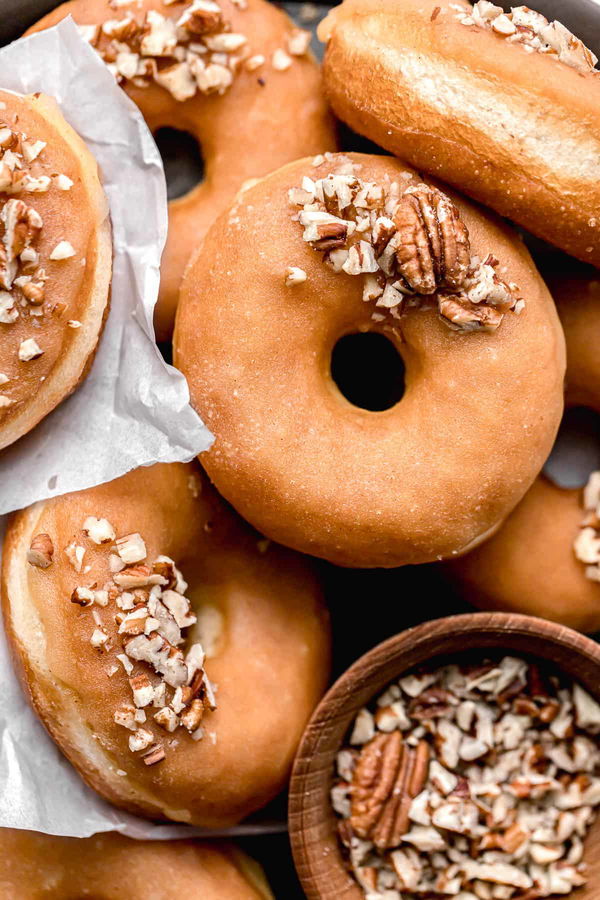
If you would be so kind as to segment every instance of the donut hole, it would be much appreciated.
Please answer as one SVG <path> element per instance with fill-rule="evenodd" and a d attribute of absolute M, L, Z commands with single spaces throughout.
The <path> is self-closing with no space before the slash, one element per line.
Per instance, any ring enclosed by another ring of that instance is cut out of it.
<path fill-rule="evenodd" d="M 600 415 L 586 407 L 573 407 L 565 412 L 553 450 L 544 468 L 544 474 L 554 483 L 560 487 L 568 489 L 580 488 L 586 484 L 591 472 L 600 469 Z"/>
<path fill-rule="evenodd" d="M 198 184 L 204 180 L 204 161 L 199 143 L 190 133 L 169 127 L 163 127 L 154 132 L 154 138 L 162 158 L 165 172 L 167 187 L 167 197 L 170 202 L 188 193 Z"/>
<path fill-rule="evenodd" d="M 330 366 L 331 376 L 339 391 L 350 403 L 359 408 L 374 412 L 384 411 L 393 407 L 402 399 L 405 389 L 405 368 L 402 358 L 394 345 L 385 335 L 374 332 L 348 334 L 339 339 L 333 348 Z"/>

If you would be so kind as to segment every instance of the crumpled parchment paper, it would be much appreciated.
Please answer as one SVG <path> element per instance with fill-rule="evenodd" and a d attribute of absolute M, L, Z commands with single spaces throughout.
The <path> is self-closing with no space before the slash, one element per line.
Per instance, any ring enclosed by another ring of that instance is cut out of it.
<path fill-rule="evenodd" d="M 188 460 L 209 447 L 213 438 L 189 404 L 189 393 L 184 377 L 164 362 L 154 341 L 152 318 L 158 290 L 160 258 L 167 230 L 166 192 L 161 157 L 141 114 L 116 83 L 93 49 L 81 37 L 70 18 L 52 29 L 17 41 L 0 51 L 0 87 L 22 93 L 44 92 L 56 98 L 66 119 L 84 139 L 99 163 L 104 188 L 110 203 L 114 249 L 111 309 L 92 369 L 80 388 L 25 437 L 0 453 L 0 514 L 30 505 L 34 501 L 107 482 L 142 464 Z"/>
<path fill-rule="evenodd" d="M 93 50 L 80 38 L 74 24 L 68 20 L 52 30 L 26 38 L 0 51 L 0 86 L 23 94 L 40 90 L 55 96 L 66 118 L 84 138 L 99 162 L 111 209 L 115 251 L 111 312 L 92 371 L 80 389 L 24 439 L 0 454 L 0 513 L 19 508 L 41 499 L 114 479 L 133 467 L 154 462 L 188 460 L 209 446 L 213 438 L 189 405 L 185 378 L 164 363 L 153 341 L 152 316 L 158 288 L 160 258 L 167 227 L 165 186 L 160 156 L 139 112 L 117 85 Z M 31 710 L 12 668 L 4 632 L 0 633 L 0 825 L 82 838 L 99 831 L 118 830 L 136 838 L 186 837 L 200 832 L 187 826 L 155 825 L 110 806 L 88 788 L 59 751 Z M 241 834 L 274 830 L 269 824 L 242 825 L 228 833 Z M 0 538 L 5 524 L 0 517 Z"/>

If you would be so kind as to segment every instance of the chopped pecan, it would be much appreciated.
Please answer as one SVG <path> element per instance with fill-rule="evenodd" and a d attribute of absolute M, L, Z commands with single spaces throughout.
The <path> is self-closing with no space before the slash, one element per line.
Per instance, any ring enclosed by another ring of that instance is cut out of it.
<path fill-rule="evenodd" d="M 165 759 L 165 753 L 164 748 L 161 744 L 155 743 L 144 753 L 143 753 L 141 758 L 143 759 L 145 765 L 150 766 L 154 765 Z"/>
<path fill-rule="evenodd" d="M 454 699 L 448 691 L 438 688 L 431 688 L 424 691 L 409 704 L 409 715 L 416 719 L 426 719 L 446 716 L 451 707 L 451 701 Z"/>
<path fill-rule="evenodd" d="M 344 247 L 346 243 L 348 234 L 348 227 L 343 223 L 324 223 L 317 225 L 318 239 L 312 243 L 315 248 L 323 251 L 335 249 Z"/>
<path fill-rule="evenodd" d="M 456 295 L 440 295 L 439 300 L 439 311 L 444 320 L 465 331 L 484 331 L 491 332 L 496 330 L 500 325 L 503 319 L 503 314 L 497 310 L 491 307 L 471 302 L 466 296 Z"/>
<path fill-rule="evenodd" d="M 53 544 L 50 536 L 46 533 L 40 533 L 32 539 L 29 550 L 27 554 L 27 560 L 29 564 L 41 568 L 46 568 L 50 566 L 52 562 L 54 550 Z"/>
<path fill-rule="evenodd" d="M 440 287 L 458 291 L 464 283 L 471 261 L 468 231 L 457 209 L 450 199 L 438 190 L 423 183 L 408 189 L 400 201 L 394 217 L 394 223 L 401 238 L 396 247 L 396 257 L 400 273 L 415 293 L 433 295 Z"/>
<path fill-rule="evenodd" d="M 218 4 L 209 0 L 196 0 L 185 12 L 177 24 L 184 28 L 193 35 L 201 35 L 213 33 L 223 30 L 224 21 L 222 12 Z"/>

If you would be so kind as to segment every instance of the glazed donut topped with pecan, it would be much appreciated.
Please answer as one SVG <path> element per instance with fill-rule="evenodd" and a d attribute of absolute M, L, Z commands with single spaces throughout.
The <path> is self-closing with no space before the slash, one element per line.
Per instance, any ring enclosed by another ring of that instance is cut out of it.
<path fill-rule="evenodd" d="M 108 0 L 70 0 L 35 24 L 33 31 L 49 27 L 70 14 L 144 116 L 153 133 L 165 126 L 192 134 L 200 146 L 204 164 L 204 181 L 170 204 L 170 229 L 161 265 L 161 285 L 155 320 L 158 340 L 170 339 L 182 274 L 190 255 L 215 217 L 227 206 L 244 182 L 260 176 L 298 156 L 335 148 L 335 132 L 321 93 L 319 68 L 309 53 L 310 33 L 296 28 L 284 12 L 265 0 L 141 0 L 125 3 Z"/>
<path fill-rule="evenodd" d="M 565 344 L 551 299 L 521 242 L 499 222 L 389 157 L 329 154 L 291 163 L 245 190 L 213 227 L 189 267 L 183 282 L 174 345 L 176 363 L 187 377 L 193 403 L 217 439 L 201 460 L 220 492 L 265 535 L 292 547 L 349 566 L 395 566 L 453 556 L 480 542 L 498 527 L 536 476 L 551 447 L 561 415 Z M 341 338 L 367 332 L 385 336 L 405 364 L 405 393 L 395 405 L 377 412 L 350 404 L 332 376 L 332 354 Z"/>
<path fill-rule="evenodd" d="M 21 96 L 0 90 L 0 448 L 5 447 L 30 430 L 78 385 L 93 357 L 108 308 L 112 258 L 108 205 L 98 178 L 97 164 L 80 138 L 65 121 L 53 99 L 42 95 Z"/>
<path fill-rule="evenodd" d="M 4 620 L 32 703 L 53 738 L 90 785 L 112 802 L 140 814 L 213 827 L 230 826 L 269 801 L 284 786 L 302 729 L 325 685 L 329 667 L 329 631 L 318 582 L 308 562 L 259 538 L 225 507 L 195 466 L 172 464 L 136 470 L 109 484 L 35 505 L 16 516 L 8 529 L 3 556 Z"/>
<path fill-rule="evenodd" d="M 335 112 L 349 126 L 407 162 L 457 188 L 581 260 L 600 267 L 600 82 L 596 56 L 558 21 L 549 22 L 542 14 L 520 5 L 505 12 L 501 6 L 485 0 L 402 0 L 346 0 L 332 8 L 319 27 L 319 37 L 327 44 L 323 66 L 325 91 Z"/>

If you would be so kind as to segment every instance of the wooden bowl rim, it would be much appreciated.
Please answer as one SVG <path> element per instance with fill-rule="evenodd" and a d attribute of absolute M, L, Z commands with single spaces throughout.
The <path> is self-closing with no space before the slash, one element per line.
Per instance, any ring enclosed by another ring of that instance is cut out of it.
<path fill-rule="evenodd" d="M 600 644 L 588 637 L 558 623 L 528 615 L 499 612 L 474 612 L 427 621 L 388 638 L 357 659 L 332 685 L 315 710 L 303 734 L 294 762 L 289 791 L 288 824 L 291 846 L 297 872 L 308 900 L 365 900 L 363 891 L 347 872 L 334 828 L 335 818 L 329 799 L 329 786 L 336 754 L 357 710 L 389 683 L 411 669 L 426 661 L 418 656 L 431 645 L 441 645 L 429 659 L 441 658 L 451 652 L 461 655 L 480 648 L 484 651 L 502 650 L 545 660 L 581 683 L 600 701 L 600 678 L 572 674 L 578 662 L 600 671 Z M 477 634 L 483 643 L 471 639 L 463 649 L 453 650 L 442 646 Z M 532 638 L 532 651 L 511 649 L 511 641 Z M 306 836 L 314 830 L 327 832 L 327 839 Z M 327 750 L 322 748 L 330 739 L 332 722 L 336 740 Z M 559 663 L 553 658 L 552 649 L 562 652 L 566 659 Z M 367 689 L 373 682 L 380 682 L 383 671 L 387 672 L 382 685 Z M 395 667 L 395 675 L 386 671 L 390 666 Z M 548 656 L 540 652 L 545 644 Z M 504 648 L 503 639 L 509 640 Z"/>

